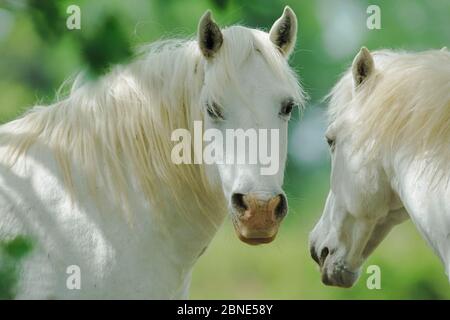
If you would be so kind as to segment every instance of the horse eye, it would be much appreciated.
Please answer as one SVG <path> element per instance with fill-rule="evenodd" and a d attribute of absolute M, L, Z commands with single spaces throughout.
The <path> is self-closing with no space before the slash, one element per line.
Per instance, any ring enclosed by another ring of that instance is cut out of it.
<path fill-rule="evenodd" d="M 334 149 L 335 141 L 336 140 L 327 136 L 326 139 L 329 146 L 332 150 Z"/>
<path fill-rule="evenodd" d="M 219 119 L 225 120 L 224 119 L 223 113 L 220 106 L 214 102 L 212 102 L 206 104 L 206 110 L 209 117 L 216 120 Z"/>
<path fill-rule="evenodd" d="M 294 101 L 290 99 L 288 100 L 283 102 L 280 110 L 279 115 L 284 116 L 289 116 L 291 113 L 293 109 L 296 105 Z"/>

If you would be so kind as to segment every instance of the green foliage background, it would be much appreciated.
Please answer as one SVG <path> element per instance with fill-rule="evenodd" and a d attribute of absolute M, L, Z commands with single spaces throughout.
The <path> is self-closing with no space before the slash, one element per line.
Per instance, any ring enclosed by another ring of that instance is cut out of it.
<path fill-rule="evenodd" d="M 450 0 L 375 0 L 371 1 L 341 0 L 310 1 L 306 0 L 254 0 L 250 1 L 226 0 L 99 0 L 95 1 L 79 0 L 0 0 L 0 123 L 13 119 L 32 105 L 51 102 L 63 81 L 82 69 L 88 70 L 92 77 L 100 76 L 113 63 L 126 62 L 137 46 L 163 38 L 194 36 L 198 19 L 207 8 L 212 9 L 216 20 L 223 26 L 237 23 L 268 30 L 287 3 L 295 10 L 299 19 L 299 42 L 290 63 L 300 75 L 304 87 L 310 96 L 308 109 L 323 113 L 324 107 L 320 101 L 347 67 L 360 46 L 365 45 L 370 49 L 385 48 L 420 50 L 450 46 Z M 382 290 L 367 290 L 366 285 L 367 274 L 363 273 L 360 282 L 352 289 L 341 289 L 326 287 L 321 284 L 318 270 L 309 256 L 307 235 L 320 215 L 328 189 L 329 165 L 326 156 L 313 165 L 303 163 L 291 157 L 288 162 L 285 187 L 289 197 L 290 211 L 275 243 L 259 247 L 250 247 L 238 241 L 228 220 L 194 270 L 191 294 L 191 298 L 287 298 L 324 299 L 345 298 L 405 299 L 450 298 L 450 286 L 440 262 L 415 229 L 411 222 L 407 222 L 393 231 L 364 266 L 378 264 L 382 273 Z M 367 8 L 370 3 L 381 7 L 382 30 L 366 29 Z M 81 30 L 66 30 L 67 6 L 75 4 L 81 8 Z M 298 116 L 290 123 L 291 129 L 307 122 L 307 111 L 304 120 Z M 294 148 L 303 148 L 293 142 Z"/>

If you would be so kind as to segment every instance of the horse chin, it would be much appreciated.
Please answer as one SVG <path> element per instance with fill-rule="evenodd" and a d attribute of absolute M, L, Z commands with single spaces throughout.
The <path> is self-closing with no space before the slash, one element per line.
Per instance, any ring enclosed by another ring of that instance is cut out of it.
<path fill-rule="evenodd" d="M 334 286 L 344 288 L 349 288 L 353 286 L 357 281 L 360 274 L 360 270 L 358 269 L 354 271 L 349 269 L 344 263 L 340 262 L 333 262 L 329 261 L 329 262 L 326 261 L 321 269 L 322 277 L 321 277 L 323 284 L 330 286 Z"/>
<path fill-rule="evenodd" d="M 248 235 L 244 235 L 241 231 L 239 227 L 234 222 L 233 224 L 234 228 L 237 235 L 240 240 L 245 243 L 251 245 L 257 245 L 266 244 L 271 242 L 276 238 L 277 232 L 271 232 L 266 235 L 264 233 L 258 232 L 250 236 Z"/>
<path fill-rule="evenodd" d="M 239 239 L 245 243 L 251 245 L 255 245 L 266 244 L 272 242 L 276 237 L 276 235 L 270 237 L 258 238 L 248 238 L 243 236 L 238 232 L 237 232 Z"/>

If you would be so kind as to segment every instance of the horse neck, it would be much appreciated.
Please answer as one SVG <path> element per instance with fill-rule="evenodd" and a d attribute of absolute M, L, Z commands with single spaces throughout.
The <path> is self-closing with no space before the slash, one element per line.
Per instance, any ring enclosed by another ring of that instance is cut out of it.
<path fill-rule="evenodd" d="M 171 134 L 175 129 L 184 128 L 188 129 L 193 136 L 194 121 L 203 119 L 198 105 L 200 93 L 204 78 L 201 58 L 197 55 L 192 53 L 192 44 L 187 43 L 186 48 L 180 48 L 173 52 L 162 52 L 152 57 L 137 62 L 131 66 L 132 70 L 146 87 L 143 91 L 148 93 L 149 108 L 157 108 L 147 125 L 153 127 L 152 133 L 156 140 L 152 142 L 152 149 L 160 150 L 169 147 L 165 152 L 159 152 L 163 156 L 150 159 L 153 165 L 153 169 L 161 170 L 159 177 L 166 177 L 156 182 L 155 186 L 148 191 L 152 196 L 156 193 L 160 195 L 152 199 L 156 209 L 155 220 L 160 227 L 158 231 L 170 246 L 178 260 L 187 265 L 193 264 L 201 253 L 209 243 L 226 215 L 226 208 L 221 187 L 211 176 L 217 173 L 213 170 L 207 170 L 203 165 L 185 164 L 175 165 L 170 158 L 172 145 Z M 165 65 L 160 55 L 172 54 L 175 61 Z M 153 69 L 152 64 L 159 65 Z M 184 55 L 183 50 L 189 51 Z M 155 97 L 158 102 L 154 103 Z"/>
<path fill-rule="evenodd" d="M 442 178 L 433 168 L 437 167 L 429 160 L 422 160 L 411 157 L 407 157 L 403 154 L 398 154 L 393 157 L 387 170 L 389 173 L 392 187 L 400 199 L 413 222 L 423 236 L 433 248 L 446 267 L 447 274 L 450 276 L 450 188 L 450 177 L 447 172 Z"/>

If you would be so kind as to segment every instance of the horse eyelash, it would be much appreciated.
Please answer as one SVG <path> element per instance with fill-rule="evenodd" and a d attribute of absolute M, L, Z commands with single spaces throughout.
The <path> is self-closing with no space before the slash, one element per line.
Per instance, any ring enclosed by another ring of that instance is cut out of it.
<path fill-rule="evenodd" d="M 335 139 L 331 138 L 327 136 L 325 137 L 327 142 L 329 146 L 331 151 L 335 150 L 334 149 L 335 143 Z"/>
<path fill-rule="evenodd" d="M 219 119 L 223 120 L 225 119 L 221 108 L 217 103 L 213 102 L 209 103 L 206 103 L 206 110 L 209 117 L 213 119 Z"/>
<path fill-rule="evenodd" d="M 289 116 L 292 112 L 292 111 L 296 106 L 297 105 L 295 101 L 291 99 L 288 99 L 282 103 L 281 109 L 278 116 L 285 117 Z"/>

